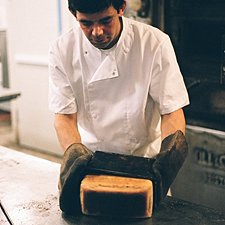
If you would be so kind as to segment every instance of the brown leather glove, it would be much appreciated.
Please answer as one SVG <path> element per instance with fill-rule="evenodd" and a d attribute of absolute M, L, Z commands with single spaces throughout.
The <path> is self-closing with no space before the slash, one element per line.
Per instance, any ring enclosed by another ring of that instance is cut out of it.
<path fill-rule="evenodd" d="M 156 155 L 152 168 L 157 179 L 158 180 L 160 181 L 157 190 L 157 199 L 156 206 L 159 204 L 162 199 L 166 197 L 168 191 L 171 185 L 175 179 L 178 173 L 184 162 L 188 152 L 188 146 L 185 137 L 182 132 L 179 130 L 175 132 L 175 133 L 168 136 L 162 141 L 161 148 L 159 154 Z"/>
<path fill-rule="evenodd" d="M 76 215 L 81 213 L 80 200 L 80 184 L 82 180 L 86 173 L 86 166 L 90 159 L 92 158 L 93 154 L 87 147 L 80 143 L 74 143 L 68 147 L 64 154 L 63 161 L 61 165 L 60 171 L 59 188 L 59 204 L 60 208 L 64 213 Z"/>

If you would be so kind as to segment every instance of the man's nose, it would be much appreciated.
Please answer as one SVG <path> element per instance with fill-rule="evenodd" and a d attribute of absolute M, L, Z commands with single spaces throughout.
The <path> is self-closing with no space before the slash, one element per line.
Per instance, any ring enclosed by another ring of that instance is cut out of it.
<path fill-rule="evenodd" d="M 96 23 L 93 27 L 92 31 L 92 35 L 95 36 L 101 36 L 103 33 L 103 27 L 101 25 L 97 24 Z"/>

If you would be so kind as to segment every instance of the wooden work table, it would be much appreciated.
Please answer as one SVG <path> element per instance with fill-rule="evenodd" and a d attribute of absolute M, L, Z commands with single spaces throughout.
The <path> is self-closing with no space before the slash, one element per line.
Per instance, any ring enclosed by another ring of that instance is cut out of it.
<path fill-rule="evenodd" d="M 225 224 L 225 214 L 221 212 L 184 201 L 168 197 L 163 201 L 157 211 L 154 212 L 153 217 L 149 219 L 127 220 L 115 220 L 108 218 L 103 218 L 83 216 L 66 218 L 61 212 L 58 205 L 58 192 L 57 187 L 60 165 L 52 162 L 22 153 L 0 146 L 0 200 L 12 222 L 16 225 L 67 225 L 65 224 L 74 225 L 144 225 L 210 225 L 221 225 Z M 9 224 L 2 210 L 0 210 L 0 224 L 3 225 Z"/>

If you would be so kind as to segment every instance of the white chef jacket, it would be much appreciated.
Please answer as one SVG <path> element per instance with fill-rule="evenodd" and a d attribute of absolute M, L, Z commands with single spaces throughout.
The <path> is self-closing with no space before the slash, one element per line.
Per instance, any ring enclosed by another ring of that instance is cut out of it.
<path fill-rule="evenodd" d="M 52 43 L 50 47 L 49 56 L 49 107 L 53 112 L 63 114 L 69 114 L 77 112 L 78 118 L 78 125 L 82 141 L 87 147 L 93 151 L 97 150 L 150 157 L 159 152 L 161 142 L 160 121 L 160 115 L 170 113 L 190 103 L 189 102 L 187 91 L 169 37 L 158 29 L 148 25 L 123 17 L 122 16 L 123 28 L 119 41 L 112 49 L 106 50 L 100 50 L 94 47 L 84 35 L 77 22 L 75 23 L 75 27 Z"/>

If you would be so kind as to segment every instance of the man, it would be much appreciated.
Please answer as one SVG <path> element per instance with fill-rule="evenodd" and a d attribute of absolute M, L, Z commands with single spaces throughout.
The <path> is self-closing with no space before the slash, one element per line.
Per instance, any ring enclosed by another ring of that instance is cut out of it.
<path fill-rule="evenodd" d="M 61 175 L 61 184 L 64 179 L 64 173 L 71 164 L 67 164 L 72 156 L 68 152 L 75 154 L 74 160 L 82 155 L 87 155 L 86 162 L 90 159 L 92 154 L 95 150 L 147 157 L 155 156 L 160 151 L 161 140 L 178 130 L 185 132 L 185 120 L 182 108 L 189 103 L 187 92 L 176 59 L 169 37 L 159 30 L 151 26 L 134 21 L 123 16 L 127 3 L 123 0 L 69 0 L 69 8 L 75 19 L 75 27 L 60 37 L 50 47 L 50 99 L 50 108 L 55 114 L 55 127 L 59 141 L 64 151 L 64 164 Z"/>
<path fill-rule="evenodd" d="M 145 156 L 153 156 L 159 151 L 161 140 L 178 129 L 185 133 L 185 122 L 182 107 L 188 104 L 188 97 L 178 65 L 168 36 L 153 27 L 123 18 L 126 2 L 122 0 L 101 1 L 75 0 L 69 0 L 69 7 L 77 22 L 74 28 L 62 36 L 51 46 L 50 53 L 50 109 L 55 112 L 55 126 L 61 146 L 65 151 L 72 143 L 82 143 L 93 151 L 98 150 Z"/>

